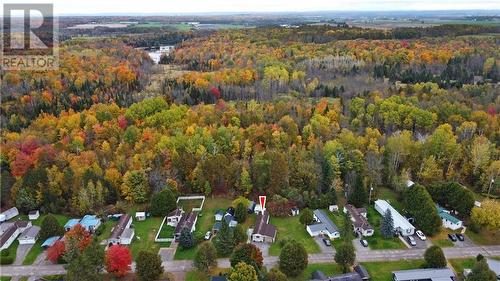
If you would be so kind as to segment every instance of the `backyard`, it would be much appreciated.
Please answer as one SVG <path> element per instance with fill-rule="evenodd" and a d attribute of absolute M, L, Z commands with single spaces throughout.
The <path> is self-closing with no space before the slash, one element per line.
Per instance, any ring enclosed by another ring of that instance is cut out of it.
<path fill-rule="evenodd" d="M 162 222 L 162 218 L 154 217 L 150 217 L 143 221 L 133 221 L 133 225 L 135 233 L 134 238 L 130 246 L 133 258 L 135 259 L 141 250 L 151 250 L 156 253 L 162 247 L 169 247 L 171 243 L 157 243 L 154 241 L 156 233 Z"/>
<path fill-rule="evenodd" d="M 281 249 L 280 244 L 280 240 L 294 240 L 301 243 L 305 246 L 306 250 L 309 254 L 316 253 L 320 253 L 320 249 L 315 241 L 307 232 L 304 225 L 301 224 L 299 220 L 299 216 L 293 217 L 270 217 L 270 223 L 274 225 L 277 229 L 277 234 L 276 241 L 270 246 L 269 250 L 269 254 L 273 256 L 279 256 Z"/>
<path fill-rule="evenodd" d="M 364 237 L 365 240 L 367 240 L 369 247 L 374 250 L 389 249 L 402 249 L 406 248 L 400 239 L 396 237 L 392 238 L 384 238 L 381 233 L 380 228 L 382 217 L 375 209 L 372 205 L 367 208 L 367 217 L 369 222 L 374 229 L 374 234 L 369 237 Z"/>
<path fill-rule="evenodd" d="M 470 269 L 474 266 L 476 261 L 475 258 L 468 258 L 466 259 L 451 259 L 447 261 L 453 266 L 453 267 L 459 278 L 464 278 L 463 273 L 464 269 Z"/>

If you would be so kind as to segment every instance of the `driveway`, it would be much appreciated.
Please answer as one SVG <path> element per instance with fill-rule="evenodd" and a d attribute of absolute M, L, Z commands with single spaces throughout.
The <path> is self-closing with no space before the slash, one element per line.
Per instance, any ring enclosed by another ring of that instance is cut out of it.
<path fill-rule="evenodd" d="M 261 252 L 263 257 L 268 257 L 269 255 L 269 249 L 270 245 L 269 243 L 259 242 L 250 242 L 259 248 Z"/>
<path fill-rule="evenodd" d="M 463 248 L 470 247 L 474 247 L 475 245 L 474 243 L 468 236 L 464 235 L 464 241 L 451 242 L 454 244 L 454 247 Z"/>
<path fill-rule="evenodd" d="M 361 243 L 360 244 L 361 238 L 354 238 L 352 242 L 355 249 L 357 253 L 366 253 L 370 251 L 372 250 L 368 247 L 364 247 Z"/>
<path fill-rule="evenodd" d="M 334 249 L 333 245 L 329 246 L 326 246 L 322 239 L 324 239 L 320 236 L 316 236 L 318 237 L 314 237 L 314 239 L 320 248 L 321 253 L 326 254 L 333 254 L 335 253 L 335 249 Z"/>
<path fill-rule="evenodd" d="M 13 264 L 16 265 L 21 265 L 24 260 L 25 257 L 29 251 L 34 245 L 35 244 L 20 244 L 18 247 L 16 255 L 16 258 Z"/>

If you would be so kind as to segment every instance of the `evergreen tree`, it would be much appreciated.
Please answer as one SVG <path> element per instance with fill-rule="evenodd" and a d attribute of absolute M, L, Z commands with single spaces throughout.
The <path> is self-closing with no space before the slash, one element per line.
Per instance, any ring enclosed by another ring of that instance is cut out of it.
<path fill-rule="evenodd" d="M 179 245 L 184 249 L 189 249 L 193 247 L 194 245 L 194 238 L 192 233 L 189 229 L 185 228 L 184 227 L 181 231 L 181 233 L 179 239 Z"/>
<path fill-rule="evenodd" d="M 358 179 L 355 184 L 354 189 L 351 193 L 348 199 L 349 203 L 353 205 L 358 208 L 363 207 L 363 205 L 367 203 L 368 199 L 368 195 L 364 186 L 361 179 Z"/>
<path fill-rule="evenodd" d="M 243 223 L 246 221 L 248 213 L 247 207 L 242 203 L 241 202 L 236 206 L 235 213 L 235 218 L 238 223 Z"/>
<path fill-rule="evenodd" d="M 404 194 L 404 202 L 408 213 L 414 217 L 416 226 L 420 228 L 423 232 L 429 235 L 433 235 L 439 231 L 442 224 L 441 218 L 438 215 L 436 206 L 431 197 L 423 185 L 416 184 L 407 189 Z"/>
<path fill-rule="evenodd" d="M 165 189 L 153 195 L 151 199 L 151 204 L 150 210 L 152 215 L 155 216 L 164 216 L 168 214 L 170 212 L 176 209 L 177 205 L 175 196 L 174 195 L 171 190 L 167 189 Z"/>
<path fill-rule="evenodd" d="M 472 269 L 472 273 L 467 276 L 466 281 L 495 281 L 497 280 L 496 275 L 494 272 L 490 270 L 488 265 L 485 259 L 484 258 L 481 260 L 476 262 L 476 263 Z"/>
<path fill-rule="evenodd" d="M 314 219 L 314 217 L 313 212 L 308 208 L 306 208 L 301 211 L 301 212 L 299 220 L 301 224 L 306 225 L 308 225 L 312 223 Z"/>
<path fill-rule="evenodd" d="M 219 256 L 226 256 L 230 254 L 233 250 L 235 245 L 234 236 L 233 230 L 229 227 L 228 223 L 224 220 L 222 220 L 222 224 L 221 229 L 214 239 L 214 245 L 216 249 Z"/>
<path fill-rule="evenodd" d="M 242 225 L 238 224 L 234 229 L 233 227 L 234 244 L 237 245 L 246 242 L 248 237 L 245 230 Z"/>
<path fill-rule="evenodd" d="M 350 243 L 342 243 L 337 249 L 336 253 L 334 258 L 336 263 L 338 263 L 342 268 L 344 273 L 348 272 L 349 268 L 349 267 L 353 265 L 356 257 L 354 246 Z"/>
<path fill-rule="evenodd" d="M 387 209 L 382 219 L 382 221 L 380 227 L 381 233 L 384 238 L 392 238 L 394 234 L 394 224 L 392 214 L 389 209 Z"/>

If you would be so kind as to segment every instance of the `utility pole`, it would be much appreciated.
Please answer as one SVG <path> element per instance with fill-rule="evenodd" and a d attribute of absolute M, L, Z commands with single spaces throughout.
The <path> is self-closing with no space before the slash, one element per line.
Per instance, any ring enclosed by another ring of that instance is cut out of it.
<path fill-rule="evenodd" d="M 372 185 L 370 184 L 369 199 L 369 204 L 371 204 L 371 197 L 373 189 Z"/>
<path fill-rule="evenodd" d="M 492 178 L 488 189 L 487 196 L 488 200 L 490 197 L 490 192 L 492 187 L 494 183 L 494 179 Z"/>

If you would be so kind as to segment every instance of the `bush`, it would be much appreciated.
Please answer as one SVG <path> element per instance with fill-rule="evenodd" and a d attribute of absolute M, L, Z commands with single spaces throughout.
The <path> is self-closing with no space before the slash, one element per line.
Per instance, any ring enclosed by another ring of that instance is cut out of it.
<path fill-rule="evenodd" d="M 441 248 L 437 246 L 431 246 L 426 250 L 424 254 L 424 258 L 426 262 L 426 267 L 431 268 L 442 268 L 446 267 L 447 263 L 445 256 Z"/>
<path fill-rule="evenodd" d="M 313 213 L 310 209 L 306 208 L 307 209 L 303 209 L 300 215 L 300 217 L 299 219 L 301 224 L 306 225 L 308 225 L 312 223 L 314 219 L 314 217 Z"/>
<path fill-rule="evenodd" d="M 164 216 L 175 209 L 177 206 L 175 197 L 173 193 L 169 189 L 165 189 L 160 192 L 153 195 L 151 199 L 150 211 L 153 216 Z"/>
<path fill-rule="evenodd" d="M 282 250 L 279 257 L 279 269 L 283 272 L 288 276 L 296 276 L 300 274 L 308 265 L 308 256 L 305 248 L 302 244 L 295 241 L 291 241 L 285 245 Z"/>

